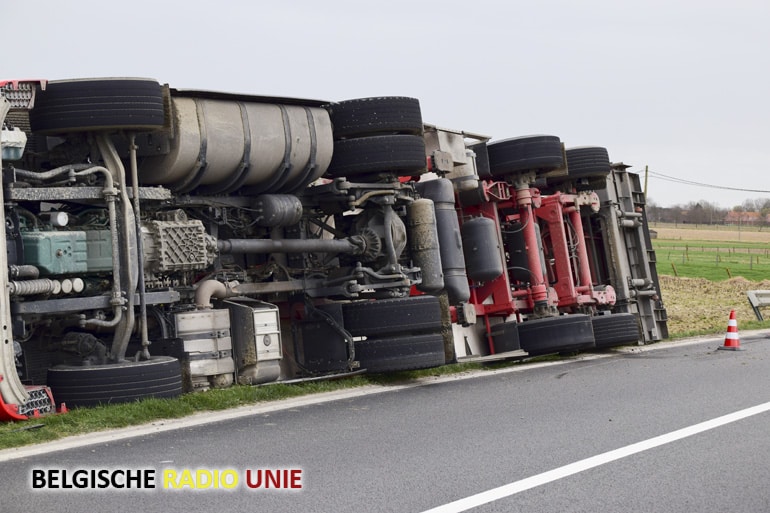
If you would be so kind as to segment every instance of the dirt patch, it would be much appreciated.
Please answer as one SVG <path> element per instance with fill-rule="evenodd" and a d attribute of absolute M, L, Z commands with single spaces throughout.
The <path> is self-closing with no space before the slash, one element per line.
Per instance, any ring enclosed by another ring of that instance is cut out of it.
<path fill-rule="evenodd" d="M 770 279 L 759 282 L 753 282 L 740 277 L 718 282 L 714 282 L 701 278 L 688 278 L 663 275 L 660 279 L 661 291 L 668 315 L 668 328 L 671 336 L 704 329 L 714 333 L 726 332 L 730 310 L 735 309 L 739 327 L 742 321 L 757 320 L 748 302 L 746 290 L 770 289 Z"/>
<path fill-rule="evenodd" d="M 759 231 L 756 228 L 739 230 L 737 226 L 724 226 L 717 228 L 708 228 L 661 226 L 651 226 L 650 229 L 657 231 L 657 238 L 661 239 L 680 240 L 697 240 L 741 242 L 766 242 L 770 243 L 770 230 L 766 229 Z"/>

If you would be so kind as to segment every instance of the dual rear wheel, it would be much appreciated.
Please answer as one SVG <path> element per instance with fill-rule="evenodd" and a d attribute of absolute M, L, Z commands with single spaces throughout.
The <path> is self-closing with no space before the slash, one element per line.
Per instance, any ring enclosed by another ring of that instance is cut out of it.
<path fill-rule="evenodd" d="M 556 353 L 566 353 L 595 349 L 606 349 L 619 346 L 636 343 L 641 339 L 637 317 L 629 313 L 614 313 L 614 314 L 590 316 L 582 314 L 575 314 L 529 320 L 519 323 L 507 322 L 493 328 L 493 337 L 497 353 L 520 348 L 532 356 L 538 356 Z"/>
<path fill-rule="evenodd" d="M 426 167 L 425 144 L 423 138 L 423 124 L 419 102 L 416 98 L 400 97 L 375 97 L 349 100 L 331 104 L 326 107 L 329 112 L 335 140 L 332 160 L 326 174 L 330 177 L 368 177 L 380 174 L 394 174 L 398 176 L 412 176 L 422 174 Z"/>
<path fill-rule="evenodd" d="M 353 337 L 367 337 L 355 342 L 356 359 L 360 362 L 361 368 L 373 372 L 400 371 L 435 367 L 446 364 L 445 351 L 445 339 L 442 333 L 443 319 L 439 298 L 425 295 L 413 297 L 349 303 L 343 306 L 344 327 Z"/>

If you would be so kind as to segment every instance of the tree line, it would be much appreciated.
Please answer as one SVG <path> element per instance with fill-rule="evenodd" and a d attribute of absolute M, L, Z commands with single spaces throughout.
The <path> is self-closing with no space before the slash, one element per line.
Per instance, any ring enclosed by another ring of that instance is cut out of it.
<path fill-rule="evenodd" d="M 715 204 L 705 200 L 693 201 L 683 204 L 666 207 L 659 206 L 653 200 L 648 199 L 646 208 L 648 220 L 652 222 L 707 224 L 734 224 L 743 223 L 766 226 L 770 224 L 770 198 L 758 198 L 756 199 L 746 199 L 742 204 L 727 208 L 722 208 Z"/>

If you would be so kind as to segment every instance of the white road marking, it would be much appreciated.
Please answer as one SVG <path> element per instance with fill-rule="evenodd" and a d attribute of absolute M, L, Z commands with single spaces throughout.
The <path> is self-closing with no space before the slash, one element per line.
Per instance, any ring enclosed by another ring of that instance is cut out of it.
<path fill-rule="evenodd" d="M 492 489 L 428 510 L 422 513 L 459 513 L 552 482 L 623 458 L 676 441 L 744 419 L 753 416 L 770 411 L 770 402 L 762 404 L 706 421 L 624 447 L 597 455 L 539 474 Z"/>

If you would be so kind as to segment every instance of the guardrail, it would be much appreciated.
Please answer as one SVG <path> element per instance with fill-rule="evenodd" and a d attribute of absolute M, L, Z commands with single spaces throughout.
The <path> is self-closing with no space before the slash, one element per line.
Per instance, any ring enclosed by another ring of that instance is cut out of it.
<path fill-rule="evenodd" d="M 770 306 L 770 290 L 751 290 L 746 292 L 750 304 L 758 320 L 764 321 L 760 308 Z"/>

